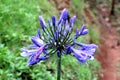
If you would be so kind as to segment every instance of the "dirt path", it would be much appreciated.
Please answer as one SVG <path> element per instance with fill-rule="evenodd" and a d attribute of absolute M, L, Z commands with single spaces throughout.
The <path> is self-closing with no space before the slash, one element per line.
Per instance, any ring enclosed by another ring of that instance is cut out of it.
<path fill-rule="evenodd" d="M 113 27 L 108 30 L 108 28 L 106 27 L 101 27 L 101 37 L 100 44 L 99 49 L 100 47 L 100 52 L 98 53 L 97 58 L 100 62 L 102 67 L 102 73 L 100 75 L 100 80 L 115 80 L 120 80 L 120 78 L 118 79 L 118 75 L 117 72 L 118 74 L 118 69 L 117 67 L 119 63 L 120 57 L 120 46 L 118 44 L 118 38 L 117 33 L 115 28 Z"/>
<path fill-rule="evenodd" d="M 101 5 L 105 7 L 101 7 L 101 9 L 96 10 L 99 12 L 98 17 L 99 15 L 99 19 L 98 20 L 101 26 L 100 31 L 101 36 L 100 43 L 99 47 L 100 51 L 97 56 L 98 61 L 100 62 L 102 67 L 102 71 L 99 78 L 101 79 L 99 80 L 120 80 L 118 72 L 119 72 L 118 66 L 120 63 L 120 45 L 118 39 L 119 41 L 119 36 L 116 30 L 117 27 L 115 27 L 112 25 L 113 21 L 109 18 L 109 10 L 108 8 L 105 4 Z"/>

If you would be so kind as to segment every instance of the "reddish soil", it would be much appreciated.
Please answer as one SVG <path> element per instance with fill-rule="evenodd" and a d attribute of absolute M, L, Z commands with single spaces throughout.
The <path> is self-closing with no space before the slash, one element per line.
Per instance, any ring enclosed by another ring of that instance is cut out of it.
<path fill-rule="evenodd" d="M 120 80 L 120 77 L 118 75 L 120 75 L 120 74 L 118 74 L 119 72 L 118 66 L 120 61 L 120 44 L 118 40 L 119 40 L 119 36 L 116 30 L 117 27 L 112 26 L 112 21 L 109 17 L 109 11 L 108 7 L 105 6 L 97 11 L 99 12 L 98 16 L 99 14 L 99 22 L 101 26 L 100 30 L 101 36 L 99 48 L 100 50 L 97 56 L 98 61 L 101 63 L 102 70 L 99 77 L 99 80 Z"/>
<path fill-rule="evenodd" d="M 118 71 L 118 66 L 120 58 L 120 45 L 118 43 L 118 38 L 117 34 L 118 35 L 115 28 L 113 27 L 111 27 L 108 31 L 108 28 L 106 27 L 101 27 L 101 33 L 100 46 L 99 44 L 100 51 L 97 56 L 98 61 L 100 62 L 102 67 L 102 71 L 100 75 L 100 80 L 120 80 L 120 78 L 118 78 L 118 73 L 117 75 Z"/>

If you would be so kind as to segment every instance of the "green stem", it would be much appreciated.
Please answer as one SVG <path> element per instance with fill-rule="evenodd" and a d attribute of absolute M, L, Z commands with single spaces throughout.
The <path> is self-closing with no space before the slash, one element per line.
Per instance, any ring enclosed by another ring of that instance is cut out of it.
<path fill-rule="evenodd" d="M 57 75 L 57 80 L 60 80 L 61 78 L 61 52 L 60 55 L 58 58 L 58 61 L 57 72 L 58 70 Z"/>

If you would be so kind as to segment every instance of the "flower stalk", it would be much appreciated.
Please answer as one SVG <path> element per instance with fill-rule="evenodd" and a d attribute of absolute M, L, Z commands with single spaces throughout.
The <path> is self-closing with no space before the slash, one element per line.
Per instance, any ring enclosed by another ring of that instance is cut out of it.
<path fill-rule="evenodd" d="M 58 56 L 58 60 L 57 71 L 57 80 L 61 80 L 61 52 L 59 58 Z"/>

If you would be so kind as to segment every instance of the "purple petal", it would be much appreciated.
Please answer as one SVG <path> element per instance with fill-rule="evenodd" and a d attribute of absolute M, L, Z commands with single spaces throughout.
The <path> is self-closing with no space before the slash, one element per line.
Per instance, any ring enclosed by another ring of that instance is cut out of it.
<path fill-rule="evenodd" d="M 83 63 L 87 61 L 88 60 L 92 60 L 93 58 L 93 56 L 89 54 L 84 51 L 75 49 L 72 47 L 71 48 L 71 49 L 73 52 L 75 56 L 78 60 L 79 61 Z"/>
<path fill-rule="evenodd" d="M 76 42 L 76 36 L 73 36 L 72 39 L 75 44 Z"/>
<path fill-rule="evenodd" d="M 61 26 L 59 24 L 57 28 L 59 29 L 57 29 L 60 33 L 61 31 Z"/>
<path fill-rule="evenodd" d="M 64 36 L 66 36 L 67 32 L 66 33 L 66 29 L 63 33 Z"/>
<path fill-rule="evenodd" d="M 21 49 L 23 51 L 20 55 L 24 57 L 33 55 L 34 54 L 38 51 L 37 50 L 33 50 Z"/>
<path fill-rule="evenodd" d="M 39 18 L 40 24 L 44 32 L 44 29 L 46 26 L 45 22 L 42 16 L 39 16 Z"/>
<path fill-rule="evenodd" d="M 82 26 L 79 32 L 79 35 L 84 35 L 88 33 L 88 29 L 85 29 L 85 25 L 82 25 Z"/>
<path fill-rule="evenodd" d="M 52 26 L 52 24 L 50 20 L 48 20 L 48 24 L 51 28 Z"/>
<path fill-rule="evenodd" d="M 76 20 L 76 16 L 73 16 L 70 20 L 70 27 L 73 27 Z"/>
<path fill-rule="evenodd" d="M 69 33 L 73 30 L 72 29 L 70 26 L 68 29 Z"/>
<path fill-rule="evenodd" d="M 61 13 L 60 18 L 58 22 L 58 26 L 61 22 L 63 18 L 64 21 L 68 19 L 68 13 L 67 9 L 64 9 Z"/>
<path fill-rule="evenodd" d="M 47 50 L 43 50 L 43 52 L 44 54 L 48 54 Z"/>
<path fill-rule="evenodd" d="M 77 28 L 76 32 L 76 36 L 79 36 L 79 30 Z"/>
<path fill-rule="evenodd" d="M 55 16 L 52 16 L 52 21 L 54 27 L 56 23 L 56 19 Z"/>
<path fill-rule="evenodd" d="M 71 52 L 71 47 L 69 46 L 67 47 L 66 48 L 66 54 L 70 54 Z"/>
<path fill-rule="evenodd" d="M 66 33 L 71 32 L 71 28 L 68 21 L 67 20 L 65 24 L 65 28 L 64 32 Z"/>
<path fill-rule="evenodd" d="M 38 29 L 36 37 L 40 38 L 41 37 L 40 33 L 40 29 Z"/>
<path fill-rule="evenodd" d="M 35 56 L 33 60 L 37 59 L 39 57 L 45 46 L 41 46 L 38 50 L 36 54 L 35 55 Z"/>
<path fill-rule="evenodd" d="M 81 29 L 76 31 L 76 36 L 84 35 L 88 33 L 88 29 L 85 29 L 85 25 L 82 25 Z"/>
<path fill-rule="evenodd" d="M 40 60 L 38 59 L 35 61 L 33 61 L 33 59 L 35 55 L 35 54 L 31 56 L 30 57 L 28 60 L 28 65 L 30 66 L 38 63 Z"/>
<path fill-rule="evenodd" d="M 88 44 L 78 43 L 74 43 L 81 47 L 78 49 L 81 50 L 88 54 L 89 55 L 90 55 L 94 56 L 94 52 L 97 50 L 95 49 L 99 47 L 98 46 L 94 44 Z"/>
<path fill-rule="evenodd" d="M 72 47 L 71 46 L 71 50 L 75 53 L 75 55 L 81 56 L 85 56 L 86 55 L 82 50 L 78 50 Z"/>
<path fill-rule="evenodd" d="M 45 60 L 48 59 L 44 56 L 41 56 L 40 55 L 39 60 Z"/>
<path fill-rule="evenodd" d="M 60 18 L 62 18 L 64 20 L 68 19 L 68 13 L 67 9 L 64 9 L 61 14 Z"/>
<path fill-rule="evenodd" d="M 82 31 L 83 32 L 85 28 L 85 25 L 82 25 L 81 30 L 80 28 L 79 33 L 80 35 Z"/>
<path fill-rule="evenodd" d="M 35 48 L 33 49 L 39 48 L 39 47 L 35 45 L 31 45 L 27 48 Z"/>
<path fill-rule="evenodd" d="M 59 50 L 57 51 L 57 55 L 59 58 L 61 54 Z"/>
<path fill-rule="evenodd" d="M 59 32 L 60 31 L 56 30 L 55 33 L 56 38 L 58 38 Z"/>
<path fill-rule="evenodd" d="M 52 39 L 52 43 L 55 43 L 55 39 L 53 37 Z"/>
<path fill-rule="evenodd" d="M 84 35 L 88 33 L 88 29 L 84 29 L 82 33 L 80 34 L 83 35 Z"/>
<path fill-rule="evenodd" d="M 28 61 L 28 65 L 31 66 L 35 64 L 36 64 L 42 60 L 46 60 L 47 58 L 44 56 L 40 56 L 37 60 L 33 61 L 32 60 L 34 56 L 33 54 L 29 59 Z"/>
<path fill-rule="evenodd" d="M 94 44 L 90 44 L 78 43 L 74 43 L 77 44 L 79 46 L 84 47 L 82 48 L 87 48 L 94 49 L 98 48 L 98 46 Z"/>
<path fill-rule="evenodd" d="M 40 39 L 40 38 L 33 36 L 31 39 L 34 44 L 39 47 L 45 43 Z"/>
<path fill-rule="evenodd" d="M 32 65 L 38 63 L 40 61 L 39 57 L 40 59 L 40 54 L 41 54 L 45 46 L 41 46 L 37 51 L 35 54 L 31 55 L 28 61 L 29 65 Z"/>

